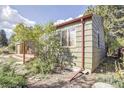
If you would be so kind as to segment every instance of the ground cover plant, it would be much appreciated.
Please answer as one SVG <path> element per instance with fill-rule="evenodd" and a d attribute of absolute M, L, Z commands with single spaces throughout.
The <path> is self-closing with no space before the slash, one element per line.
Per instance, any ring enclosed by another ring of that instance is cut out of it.
<path fill-rule="evenodd" d="M 2 87 L 6 88 L 4 87 L 9 88 L 20 88 L 18 87 L 22 88 L 20 87 L 26 87 L 26 80 L 24 76 L 16 74 L 14 68 L 11 68 L 11 64 L 13 63 L 9 62 L 11 63 L 5 63 L 0 65 L 0 87 Z"/>

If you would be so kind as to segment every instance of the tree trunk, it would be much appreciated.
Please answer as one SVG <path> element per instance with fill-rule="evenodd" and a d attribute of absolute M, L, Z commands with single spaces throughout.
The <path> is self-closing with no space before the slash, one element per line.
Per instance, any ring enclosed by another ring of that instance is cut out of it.
<path fill-rule="evenodd" d="M 25 64 L 25 40 L 23 43 L 23 64 Z"/>

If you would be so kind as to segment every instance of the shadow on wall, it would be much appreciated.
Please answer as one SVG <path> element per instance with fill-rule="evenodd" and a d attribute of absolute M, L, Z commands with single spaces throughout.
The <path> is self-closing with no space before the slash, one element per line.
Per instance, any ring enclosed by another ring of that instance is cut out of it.
<path fill-rule="evenodd" d="M 116 59 L 116 58 L 112 56 L 108 56 L 104 61 L 104 62 L 101 63 L 94 72 L 97 73 L 102 73 L 115 72 L 118 70 L 120 69 L 118 68 L 124 69 L 124 67 L 122 63 L 123 63 L 123 60 L 119 59 Z"/>
<path fill-rule="evenodd" d="M 75 64 L 74 59 L 78 59 L 77 58 L 76 56 L 72 54 L 72 52 L 69 47 L 66 47 L 67 43 L 67 39 L 66 41 L 67 37 L 64 35 L 62 38 L 61 35 L 62 34 L 58 33 L 57 36 L 56 36 L 59 41 L 60 45 L 63 50 L 60 54 L 59 59 L 59 60 L 61 63 L 61 69 L 70 68 L 76 65 L 76 62 Z M 63 48 L 63 46 L 64 46 L 64 47 Z"/>
<path fill-rule="evenodd" d="M 63 54 L 61 58 L 62 62 L 64 62 L 65 67 L 66 66 L 70 66 L 71 67 L 76 65 L 76 62 L 75 64 L 74 59 L 77 59 L 77 57 L 73 55 L 72 54 L 72 53 L 69 48 L 64 48 L 64 50 Z"/>

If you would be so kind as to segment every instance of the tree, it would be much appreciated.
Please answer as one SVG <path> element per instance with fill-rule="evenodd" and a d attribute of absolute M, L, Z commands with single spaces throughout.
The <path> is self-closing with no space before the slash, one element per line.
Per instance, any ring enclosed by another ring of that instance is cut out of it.
<path fill-rule="evenodd" d="M 6 34 L 4 30 L 0 30 L 0 45 L 3 46 L 7 46 L 8 44 L 8 38 L 7 40 Z"/>
<path fill-rule="evenodd" d="M 120 38 L 124 37 L 124 11 L 123 13 L 124 9 L 124 6 L 113 6 L 115 10 L 114 9 L 113 16 L 114 19 L 112 20 L 114 21 L 112 25 L 112 30 L 115 35 Z"/>
<path fill-rule="evenodd" d="M 121 46 L 123 44 L 119 44 L 121 43 L 120 40 L 121 42 L 120 37 L 123 41 L 123 38 L 122 38 L 124 35 L 124 23 L 123 25 L 124 19 L 124 15 L 123 17 L 124 13 L 123 10 L 124 10 L 123 6 L 117 5 L 116 6 L 110 5 L 101 5 L 99 6 L 89 6 L 85 13 L 85 15 L 87 14 L 94 13 L 92 14 L 97 14 L 103 17 L 104 21 L 103 25 L 104 25 L 105 40 L 106 46 L 107 48 L 108 46 L 108 50 L 112 52 L 113 51 L 117 48 Z M 116 40 L 116 44 L 115 42 Z M 116 46 L 113 46 L 114 45 Z"/>
<path fill-rule="evenodd" d="M 37 38 L 38 40 L 34 43 L 36 43 L 36 47 L 35 45 L 37 52 L 36 50 L 37 55 L 37 59 L 36 57 L 30 64 L 29 62 L 28 68 L 32 71 L 30 72 L 36 73 L 40 73 L 45 74 L 50 73 L 56 71 L 61 71 L 64 67 L 68 65 L 72 66 L 74 64 L 70 61 L 68 63 L 65 57 L 65 53 L 67 56 L 68 51 L 69 53 L 68 49 L 64 49 L 61 45 L 60 40 L 60 35 L 58 31 L 57 33 L 55 26 L 51 23 L 47 23 L 49 24 L 44 25 L 42 29 L 42 33 L 40 37 L 41 38 Z M 36 29 L 37 27 L 38 26 L 34 27 Z M 70 60 L 70 58 L 66 58 L 68 59 Z M 68 55 L 71 56 L 73 55 Z"/>
<path fill-rule="evenodd" d="M 22 24 L 17 24 L 15 28 L 14 27 L 15 36 L 14 37 L 14 41 L 22 43 L 21 42 L 23 43 L 23 61 L 25 64 L 25 48 L 26 42 L 36 42 L 33 44 L 36 44 L 39 40 L 40 37 L 42 33 L 42 26 L 40 25 L 36 25 L 33 27 L 29 27 L 21 23 Z"/>
<path fill-rule="evenodd" d="M 31 38 L 30 34 L 31 36 L 31 28 L 26 26 L 27 25 L 25 25 L 21 23 L 19 25 L 18 23 L 14 29 L 15 34 L 14 39 L 17 43 L 18 42 L 23 43 L 23 63 L 25 63 L 25 44 L 27 40 L 28 42 Z"/>

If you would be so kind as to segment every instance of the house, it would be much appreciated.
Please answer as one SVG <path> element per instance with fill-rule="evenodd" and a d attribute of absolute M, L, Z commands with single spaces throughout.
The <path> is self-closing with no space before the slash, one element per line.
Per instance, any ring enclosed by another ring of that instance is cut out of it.
<path fill-rule="evenodd" d="M 69 50 L 69 53 L 66 54 L 67 58 L 67 59 L 71 59 L 72 62 L 76 63 L 76 66 L 85 68 L 86 69 L 90 69 L 88 70 L 94 71 L 99 64 L 101 62 L 105 55 L 105 45 L 104 36 L 103 25 L 103 21 L 102 17 L 94 14 L 89 14 L 91 15 L 87 15 L 80 17 L 67 21 L 64 22 L 59 24 L 56 24 L 57 31 L 60 33 L 60 39 L 61 43 L 64 48 Z M 16 53 L 23 53 L 23 44 L 17 44 L 16 51 L 17 49 Z M 30 47 L 26 48 L 27 53 L 28 53 L 29 49 L 29 48 Z M 72 56 L 74 56 L 73 60 L 72 57 Z"/>
<path fill-rule="evenodd" d="M 73 62 L 75 62 L 77 66 L 82 67 L 86 68 L 84 69 L 90 69 L 88 70 L 94 71 L 96 67 L 97 67 L 104 57 L 105 55 L 105 45 L 104 36 L 103 25 L 103 21 L 102 17 L 94 14 L 89 14 L 91 15 L 88 15 L 76 18 L 69 21 L 64 22 L 57 25 L 56 24 L 57 29 L 60 33 L 61 42 L 63 47 L 68 48 L 70 51 L 71 55 L 73 55 L 77 58 L 73 59 Z M 70 57 L 69 55 L 68 58 Z"/>

